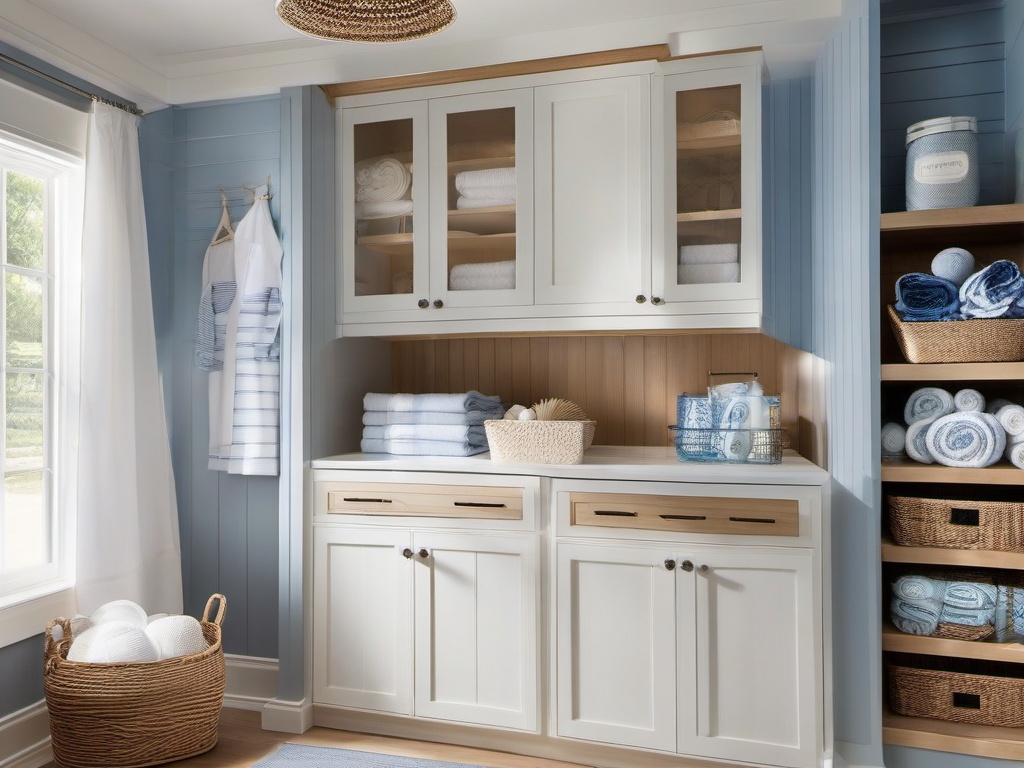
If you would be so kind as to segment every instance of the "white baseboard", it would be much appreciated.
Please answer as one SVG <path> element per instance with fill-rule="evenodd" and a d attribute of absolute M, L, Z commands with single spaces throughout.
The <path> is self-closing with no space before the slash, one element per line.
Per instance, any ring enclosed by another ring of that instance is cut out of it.
<path fill-rule="evenodd" d="M 0 768 L 38 768 L 53 760 L 52 753 L 47 709 L 43 700 L 0 719 L 0 744 L 4 745 L 0 753 Z"/>
<path fill-rule="evenodd" d="M 231 654 L 225 654 L 227 682 L 224 700 L 224 707 L 258 711 L 277 696 L 279 663 L 277 659 L 254 657 Z"/>
<path fill-rule="evenodd" d="M 264 730 L 300 734 L 312 727 L 313 711 L 311 702 L 306 699 L 299 701 L 290 701 L 275 699 L 266 704 L 262 709 L 262 716 L 261 725 Z"/>

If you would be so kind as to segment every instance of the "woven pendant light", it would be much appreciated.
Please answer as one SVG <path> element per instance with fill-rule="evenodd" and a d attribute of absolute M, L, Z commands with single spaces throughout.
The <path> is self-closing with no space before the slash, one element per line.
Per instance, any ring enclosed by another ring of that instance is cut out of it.
<path fill-rule="evenodd" d="M 449 0 L 276 0 L 276 13 L 286 24 L 307 35 L 330 40 L 385 43 L 406 41 L 432 35 L 448 27 L 455 20 L 456 10 Z"/>

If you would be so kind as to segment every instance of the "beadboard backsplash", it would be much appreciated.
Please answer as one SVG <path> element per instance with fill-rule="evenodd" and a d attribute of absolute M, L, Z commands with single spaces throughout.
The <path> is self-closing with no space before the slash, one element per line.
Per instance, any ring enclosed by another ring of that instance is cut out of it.
<path fill-rule="evenodd" d="M 668 425 L 675 423 L 676 395 L 707 390 L 708 372 L 757 371 L 766 393 L 782 395 L 783 421 L 795 450 L 823 467 L 824 421 L 820 359 L 761 334 L 730 334 L 640 335 L 595 335 L 494 338 L 392 340 L 392 391 L 410 393 L 476 391 L 500 395 L 504 402 L 528 405 L 546 397 L 561 397 L 577 403 L 597 422 L 596 444 L 627 445 L 671 445 Z M 716 377 L 715 383 L 748 377 Z"/>

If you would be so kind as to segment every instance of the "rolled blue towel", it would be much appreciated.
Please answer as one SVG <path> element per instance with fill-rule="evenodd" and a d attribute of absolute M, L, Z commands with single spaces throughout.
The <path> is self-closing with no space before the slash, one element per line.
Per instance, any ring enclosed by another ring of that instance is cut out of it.
<path fill-rule="evenodd" d="M 904 411 L 904 422 L 911 426 L 916 422 L 941 416 L 951 413 L 955 410 L 954 398 L 950 392 L 938 387 L 923 387 L 914 391 L 908 399 Z"/>
<path fill-rule="evenodd" d="M 1006 432 L 995 417 L 990 414 L 971 411 L 949 414 L 936 419 L 928 428 L 925 439 L 928 451 L 936 462 L 947 466 L 973 468 L 990 466 L 1001 459 L 1006 446 Z"/>
<path fill-rule="evenodd" d="M 943 599 L 944 605 L 959 609 L 976 610 L 989 610 L 995 607 L 998 588 L 994 585 L 969 582 L 957 581 L 946 583 Z"/>
<path fill-rule="evenodd" d="M 927 273 L 909 273 L 900 277 L 896 283 L 896 309 L 902 319 L 909 322 L 924 321 L 938 321 L 955 319 L 959 317 L 961 301 L 957 286 L 948 280 Z"/>
<path fill-rule="evenodd" d="M 973 255 L 965 249 L 958 247 L 950 247 L 942 250 L 934 257 L 931 263 L 931 270 L 934 275 L 950 281 L 959 288 L 975 270 L 975 260 Z"/>
<path fill-rule="evenodd" d="M 906 435 L 905 449 L 909 458 L 920 463 L 929 464 L 935 463 L 935 459 L 928 449 L 926 440 L 928 428 L 935 422 L 935 417 L 915 422 L 908 427 Z"/>
<path fill-rule="evenodd" d="M 898 630 L 911 634 L 922 635 L 930 635 L 934 633 L 938 625 L 943 605 L 942 601 L 945 590 L 945 582 L 920 576 L 903 576 L 892 585 L 893 597 L 890 608 L 891 619 Z"/>
<path fill-rule="evenodd" d="M 995 618 L 995 608 L 981 609 L 963 609 L 948 605 L 944 605 L 939 618 L 940 623 L 948 623 L 976 627 L 994 624 Z"/>
<path fill-rule="evenodd" d="M 1018 266 L 1012 261 L 1000 260 L 970 276 L 959 290 L 960 312 L 964 318 L 1015 318 L 1024 317 L 1024 279 Z"/>
<path fill-rule="evenodd" d="M 956 392 L 954 396 L 954 406 L 956 411 L 986 411 L 986 401 L 984 396 L 975 389 L 965 388 Z"/>

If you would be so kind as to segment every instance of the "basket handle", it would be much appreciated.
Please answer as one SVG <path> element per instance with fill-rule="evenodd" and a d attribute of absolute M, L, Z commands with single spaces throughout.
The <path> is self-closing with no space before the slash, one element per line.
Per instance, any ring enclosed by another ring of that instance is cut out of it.
<path fill-rule="evenodd" d="M 215 623 L 218 627 L 221 626 L 225 616 L 226 608 L 226 598 L 223 594 L 215 593 L 208 600 L 204 610 L 202 621 Z M 213 604 L 215 600 L 219 602 L 217 613 L 211 621 L 210 617 Z"/>
<path fill-rule="evenodd" d="M 48 675 L 55 669 L 58 662 L 66 657 L 73 639 L 71 621 L 63 617 L 58 617 L 48 623 L 45 630 L 44 655 L 44 675 Z M 59 627 L 61 631 L 61 639 L 55 639 L 53 631 L 54 627 Z"/>

